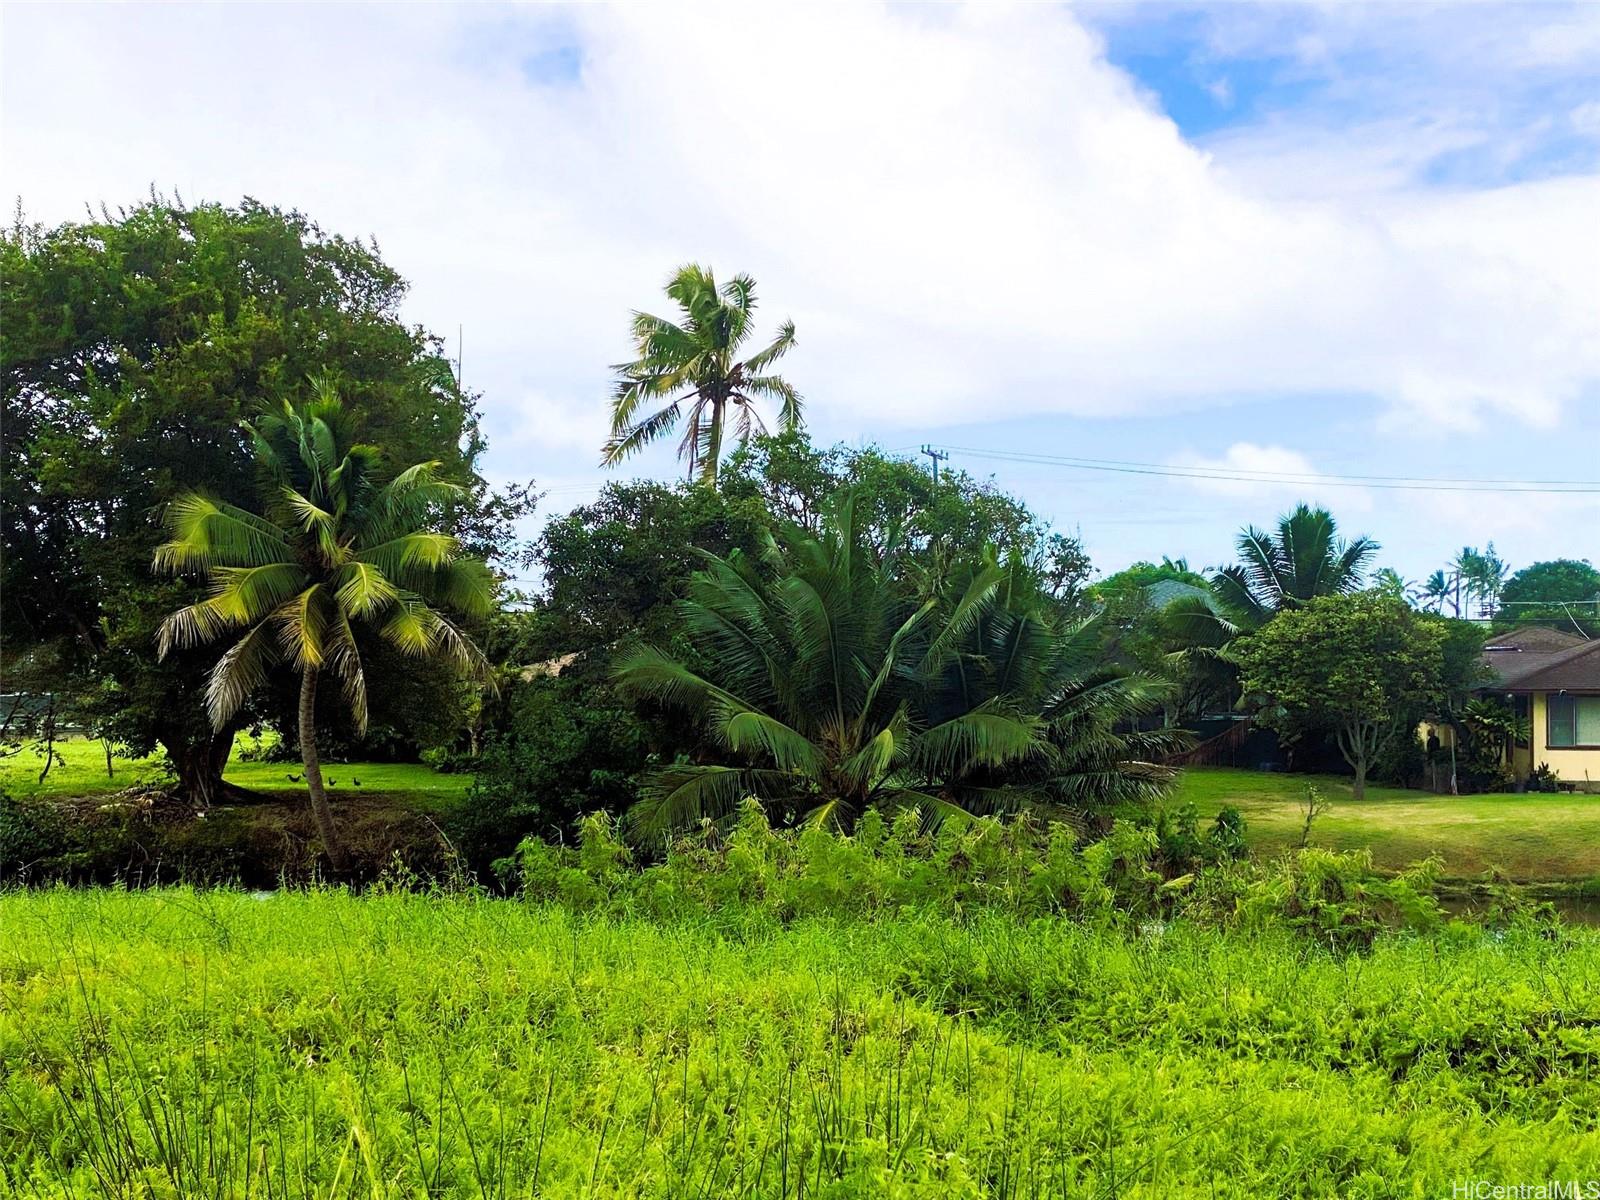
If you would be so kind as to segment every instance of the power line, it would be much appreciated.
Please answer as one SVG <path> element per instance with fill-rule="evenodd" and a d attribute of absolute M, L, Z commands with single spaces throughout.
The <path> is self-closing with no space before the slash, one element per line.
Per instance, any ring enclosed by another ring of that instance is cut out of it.
<path fill-rule="evenodd" d="M 950 446 L 951 452 L 992 460 L 1102 472 L 1217 481 L 1280 484 L 1294 486 L 1326 486 L 1391 490 L 1583 495 L 1600 493 L 1600 481 L 1553 480 L 1533 481 L 1347 475 L 1343 476 L 1257 471 L 1242 468 L 1186 467 L 1164 464 L 1058 456 L 1026 452 Z"/>

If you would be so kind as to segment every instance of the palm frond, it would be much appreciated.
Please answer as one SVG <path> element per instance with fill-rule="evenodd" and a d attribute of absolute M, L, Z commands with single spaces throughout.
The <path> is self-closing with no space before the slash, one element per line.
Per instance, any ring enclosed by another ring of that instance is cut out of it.
<path fill-rule="evenodd" d="M 771 801 L 797 794 L 798 781 L 785 772 L 726 766 L 683 765 L 665 767 L 647 776 L 641 787 L 641 799 L 627 811 L 628 823 L 639 837 L 658 837 L 693 826 L 705 820 L 720 821 L 736 813 L 739 805 L 748 797 Z"/>
<path fill-rule="evenodd" d="M 821 766 L 821 756 L 816 748 L 808 739 L 771 716 L 748 708 L 732 709 L 720 704 L 715 706 L 711 728 L 729 749 L 748 756 L 762 755 L 780 770 L 807 775 L 816 774 Z"/>
<path fill-rule="evenodd" d="M 328 649 L 327 662 L 340 682 L 342 694 L 358 734 L 365 734 L 368 721 L 368 700 L 363 666 L 353 630 L 342 607 L 334 612 L 328 631 Z"/>
<path fill-rule="evenodd" d="M 174 536 L 155 551 L 154 567 L 158 570 L 172 572 L 195 570 L 204 571 L 219 566 L 250 567 L 291 560 L 294 554 L 283 530 L 264 518 L 196 492 L 175 499 L 166 509 L 165 522 Z"/>
<path fill-rule="evenodd" d="M 368 617 L 387 607 L 398 599 L 399 590 L 378 567 L 358 559 L 347 562 L 337 570 L 332 580 L 341 613 L 360 618 Z"/>
<path fill-rule="evenodd" d="M 433 571 L 444 567 L 460 554 L 459 542 L 451 535 L 432 531 L 418 530 L 405 533 L 380 543 L 363 547 L 352 556 L 354 561 L 372 566 L 392 579 L 404 578 L 411 570 Z"/>
<path fill-rule="evenodd" d="M 323 602 L 323 584 L 313 584 L 275 610 L 271 617 L 277 628 L 280 649 L 284 657 L 298 670 L 321 666 L 324 656 L 324 641 L 329 617 Z"/>
<path fill-rule="evenodd" d="M 238 711 L 246 699 L 265 682 L 271 667 L 279 659 L 272 639 L 270 626 L 264 622 L 253 627 L 227 650 L 215 665 L 208 678 L 206 690 L 206 707 L 214 728 L 223 729 Z"/>
<path fill-rule="evenodd" d="M 1015 763 L 1042 751 L 1044 725 L 1038 718 L 1006 712 L 995 706 L 987 706 L 960 715 L 927 729 L 917 739 L 914 756 L 919 765 L 935 778 L 947 778 L 977 766 L 1000 767 Z"/>

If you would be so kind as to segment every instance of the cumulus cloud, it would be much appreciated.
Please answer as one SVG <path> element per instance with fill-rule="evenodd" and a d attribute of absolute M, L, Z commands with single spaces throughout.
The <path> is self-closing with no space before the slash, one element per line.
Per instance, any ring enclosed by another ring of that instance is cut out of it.
<path fill-rule="evenodd" d="M 303 207 L 340 231 L 372 232 L 416 286 L 411 313 L 440 329 L 468 326 L 468 378 L 489 393 L 491 437 L 542 422 L 565 453 L 581 432 L 555 411 L 602 403 L 606 364 L 620 358 L 626 310 L 649 302 L 672 265 L 694 258 L 757 275 L 770 318 L 795 317 L 803 349 L 792 369 L 825 426 L 917 427 L 1039 413 L 1112 415 L 1254 396 L 1379 397 L 1398 424 L 1473 426 L 1492 416 L 1548 426 L 1600 382 L 1600 185 L 1594 177 L 1551 179 L 1469 194 L 1414 186 L 1410 170 L 1366 170 L 1358 187 L 1302 188 L 1309 164 L 1259 138 L 1195 147 L 1105 55 L 1100 36 L 1061 6 L 925 8 L 652 4 L 553 10 L 473 6 L 13 8 L 7 15 L 4 186 L 40 218 L 74 217 L 85 200 L 128 201 L 154 182 L 194 198 L 256 197 Z M 1529 38 L 1525 53 L 1545 61 L 1566 42 Z M 1331 177 L 1345 161 L 1330 150 L 1319 170 Z"/>

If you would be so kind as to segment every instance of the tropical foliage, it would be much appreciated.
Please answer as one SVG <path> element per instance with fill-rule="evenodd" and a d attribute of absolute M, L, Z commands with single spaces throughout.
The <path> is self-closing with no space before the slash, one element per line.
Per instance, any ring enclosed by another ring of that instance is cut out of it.
<path fill-rule="evenodd" d="M 1236 539 L 1240 564 L 1225 568 L 1213 578 L 1213 586 L 1224 605 L 1248 628 L 1258 628 L 1278 612 L 1297 608 L 1318 597 L 1350 593 L 1362 587 L 1368 564 L 1379 548 L 1378 542 L 1364 536 L 1345 541 L 1339 537 L 1336 521 L 1328 511 L 1302 504 L 1281 518 L 1272 532 L 1248 526 Z"/>
<path fill-rule="evenodd" d="M 0 644 L 8 690 L 71 693 L 80 722 L 138 756 L 164 749 L 187 796 L 201 807 L 229 795 L 220 775 L 239 727 L 278 715 L 275 694 L 216 731 L 197 700 L 217 656 L 214 647 L 174 652 L 158 663 L 152 650 L 159 624 L 186 596 L 179 581 L 150 573 L 151 556 L 163 536 L 159 515 L 178 495 L 197 490 L 237 506 L 252 504 L 251 445 L 240 424 L 268 397 L 290 394 L 312 373 L 339 379 L 349 409 L 398 462 L 439 459 L 438 473 L 467 490 L 447 515 L 452 531 L 480 545 L 504 540 L 503 531 L 481 529 L 491 499 L 475 465 L 482 447 L 472 400 L 459 389 L 437 341 L 399 316 L 407 284 L 373 246 L 325 231 L 305 215 L 256 203 L 187 205 L 156 199 L 53 229 L 19 223 L 0 234 L 0 380 L 5 388 L 0 457 L 5 503 L 0 506 Z M 384 720 L 385 697 L 377 697 L 374 719 Z"/>
<path fill-rule="evenodd" d="M 780 427 L 788 431 L 801 425 L 800 393 L 770 368 L 795 345 L 795 325 L 786 319 L 775 339 L 743 360 L 737 354 L 754 332 L 755 281 L 747 275 L 737 275 L 719 287 L 711 270 L 692 264 L 679 268 L 665 289 L 682 313 L 677 322 L 643 312 L 634 312 L 632 329 L 636 358 L 618 366 L 612 402 L 611 432 L 603 450 L 603 461 L 613 465 L 672 432 L 686 414 L 686 428 L 678 450 L 691 475 L 714 486 L 729 425 L 741 443 L 766 427 L 756 403 L 776 402 Z"/>
<path fill-rule="evenodd" d="M 319 679 L 324 672 L 334 676 L 358 729 L 367 723 L 368 691 L 356 629 L 363 625 L 410 657 L 440 657 L 466 672 L 482 672 L 486 662 L 471 640 L 435 604 L 471 615 L 485 614 L 493 603 L 493 580 L 482 562 L 462 555 L 457 538 L 432 528 L 430 518 L 462 490 L 437 476 L 438 462 L 422 462 L 385 477 L 379 448 L 353 441 L 350 417 L 331 385 L 323 381 L 314 400 L 299 409 L 288 403 L 251 426 L 264 516 L 196 492 L 180 497 L 167 510 L 170 539 L 155 552 L 158 571 L 200 573 L 210 584 L 207 598 L 176 610 L 160 626 L 159 654 L 234 638 L 210 674 L 205 701 L 214 726 L 223 728 L 277 665 L 286 664 L 299 675 L 298 733 L 312 807 L 329 860 L 339 867 L 342 856 L 319 769 L 314 708 Z"/>
<path fill-rule="evenodd" d="M 1292 739 L 1313 731 L 1331 734 L 1354 774 L 1354 798 L 1362 800 L 1369 768 L 1397 737 L 1413 737 L 1419 717 L 1445 699 L 1445 631 L 1442 622 L 1416 613 L 1400 600 L 1376 591 L 1321 597 L 1284 613 L 1240 641 L 1233 654 L 1242 667 L 1242 687 L 1258 702 L 1257 720 Z"/>
<path fill-rule="evenodd" d="M 1028 802 L 1105 802 L 1122 787 L 1159 784 L 1160 771 L 1134 761 L 1141 740 L 1112 732 L 1111 723 L 1154 703 L 1152 682 L 1138 678 L 1095 680 L 1085 668 L 1087 632 L 1065 638 L 1048 622 L 1031 579 L 1014 562 L 1003 566 L 991 555 L 940 578 L 919 570 L 894 540 L 879 548 L 868 539 L 854 493 L 845 493 L 829 511 L 817 536 L 791 529 L 773 539 L 761 555 L 708 556 L 678 612 L 701 665 L 699 670 L 653 647 L 642 647 L 618 663 L 617 680 L 628 693 L 691 712 L 702 722 L 707 760 L 677 763 L 648 780 L 635 819 L 647 834 L 730 814 L 744 797 L 755 796 L 782 818 L 849 824 L 868 808 L 918 807 L 931 817 L 959 811 L 1008 811 Z"/>

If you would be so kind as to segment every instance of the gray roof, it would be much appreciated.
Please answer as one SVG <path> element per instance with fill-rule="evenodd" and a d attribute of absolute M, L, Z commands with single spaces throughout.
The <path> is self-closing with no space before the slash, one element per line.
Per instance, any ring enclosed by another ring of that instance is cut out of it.
<path fill-rule="evenodd" d="M 1600 692 L 1600 639 L 1586 640 L 1577 635 L 1540 627 L 1527 627 L 1490 639 L 1483 653 L 1483 660 L 1496 677 L 1492 689 L 1517 692 L 1564 691 Z"/>

